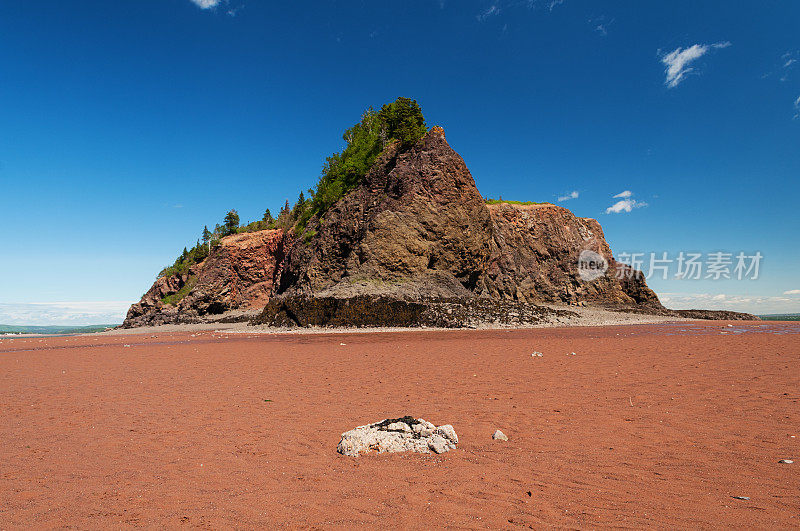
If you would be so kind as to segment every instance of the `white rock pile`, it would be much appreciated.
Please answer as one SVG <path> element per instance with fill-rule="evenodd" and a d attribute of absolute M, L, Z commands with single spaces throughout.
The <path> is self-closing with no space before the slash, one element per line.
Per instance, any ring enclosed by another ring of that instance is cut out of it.
<path fill-rule="evenodd" d="M 340 454 L 356 457 L 363 453 L 374 451 L 378 453 L 411 451 L 421 453 L 428 453 L 432 452 L 440 454 L 456 448 L 458 438 L 453 427 L 449 424 L 436 427 L 433 423 L 407 416 L 401 418 L 384 420 L 373 424 L 357 427 L 342 434 L 337 450 Z"/>

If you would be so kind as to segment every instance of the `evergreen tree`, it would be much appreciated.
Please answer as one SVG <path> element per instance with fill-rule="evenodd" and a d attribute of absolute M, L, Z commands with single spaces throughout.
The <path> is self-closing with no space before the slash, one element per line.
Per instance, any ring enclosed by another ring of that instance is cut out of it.
<path fill-rule="evenodd" d="M 362 114 L 361 121 L 345 131 L 343 138 L 347 145 L 343 151 L 327 157 L 318 183 L 309 205 L 301 214 L 298 220 L 299 229 L 304 227 L 306 222 L 314 215 L 320 217 L 339 199 L 359 184 L 385 146 L 393 141 L 399 141 L 402 149 L 407 149 L 417 141 L 426 133 L 427 129 L 419 104 L 415 100 L 401 97 L 391 103 L 382 106 L 379 112 L 369 109 Z"/>
<path fill-rule="evenodd" d="M 382 106 L 381 110 L 377 115 L 383 131 L 385 127 L 386 136 L 392 139 L 397 139 L 406 147 L 414 143 L 425 134 L 427 128 L 419 105 L 415 100 L 408 98 L 401 97 L 393 102 Z"/>
<path fill-rule="evenodd" d="M 292 211 L 292 219 L 295 220 L 299 218 L 305 209 L 306 205 L 306 200 L 303 192 L 301 191 L 299 195 L 298 199 Z"/>
<path fill-rule="evenodd" d="M 239 226 L 240 219 L 238 213 L 235 209 L 231 209 L 226 215 L 224 219 L 224 235 L 230 235 L 236 233 Z"/>

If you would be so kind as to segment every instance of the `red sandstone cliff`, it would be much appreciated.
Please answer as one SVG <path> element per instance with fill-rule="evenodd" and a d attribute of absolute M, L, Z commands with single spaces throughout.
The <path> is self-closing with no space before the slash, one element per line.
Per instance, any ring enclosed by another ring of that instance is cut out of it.
<path fill-rule="evenodd" d="M 231 310 L 258 311 L 266 304 L 280 275 L 283 260 L 284 232 L 280 230 L 267 230 L 258 232 L 237 234 L 223 238 L 203 262 L 194 266 L 186 274 L 160 277 L 137 304 L 130 306 L 124 326 L 129 327 L 179 322 L 194 322 L 204 317 L 221 314 Z M 163 302 L 169 297 L 177 300 L 173 303 Z"/>

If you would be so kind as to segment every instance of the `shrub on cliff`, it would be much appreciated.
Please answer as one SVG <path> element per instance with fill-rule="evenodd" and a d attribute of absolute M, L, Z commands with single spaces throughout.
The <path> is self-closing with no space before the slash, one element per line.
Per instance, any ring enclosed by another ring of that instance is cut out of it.
<path fill-rule="evenodd" d="M 538 205 L 551 204 L 547 202 L 523 201 L 509 200 L 505 200 L 501 197 L 498 199 L 486 198 L 485 203 L 489 205 L 504 204 L 502 203 L 509 204 L 526 206 L 531 205 Z"/>
<path fill-rule="evenodd" d="M 359 122 L 345 131 L 343 139 L 347 144 L 343 151 L 329 156 L 324 163 L 321 177 L 315 189 L 310 191 L 313 199 L 299 203 L 292 212 L 296 220 L 297 229 L 302 230 L 313 215 L 321 216 L 346 193 L 356 187 L 367 173 L 378 156 L 388 144 L 397 141 L 405 148 L 411 146 L 424 135 L 427 130 L 423 114 L 419 105 L 415 100 L 401 97 L 391 103 L 383 105 L 378 113 L 371 108 L 364 112 Z"/>

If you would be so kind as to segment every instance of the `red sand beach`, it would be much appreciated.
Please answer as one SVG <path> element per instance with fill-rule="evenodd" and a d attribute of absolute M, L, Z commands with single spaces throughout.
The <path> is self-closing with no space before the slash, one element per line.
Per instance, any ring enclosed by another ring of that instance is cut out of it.
<path fill-rule="evenodd" d="M 703 323 L 500 331 L 432 331 L 356 334 L 266 335 L 205 332 L 4 339 L 0 343 L 0 528 L 51 527 L 203 526 L 248 528 L 275 525 L 310 527 L 609 527 L 796 527 L 800 525 L 799 439 L 800 435 L 800 324 L 786 323 Z M 406 414 L 454 426 L 460 441 L 457 449 L 441 455 L 398 454 L 345 457 L 335 453 L 341 433 L 358 425 Z M 498 427 L 510 437 L 508 442 L 493 441 L 491 435 Z"/>

